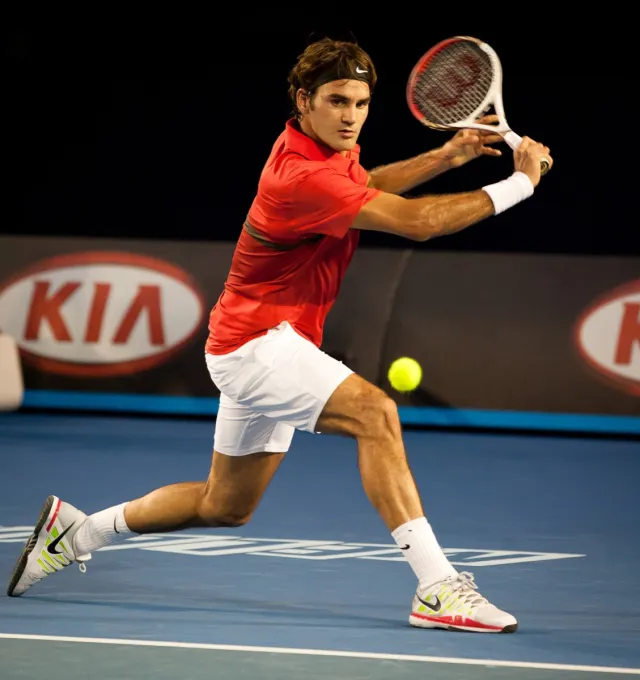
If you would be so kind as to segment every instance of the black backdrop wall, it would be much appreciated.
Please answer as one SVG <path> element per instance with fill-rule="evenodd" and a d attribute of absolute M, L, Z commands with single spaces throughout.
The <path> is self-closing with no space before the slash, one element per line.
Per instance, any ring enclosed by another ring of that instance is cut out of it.
<path fill-rule="evenodd" d="M 549 9 L 529 18 L 484 16 L 481 10 L 442 18 L 430 7 L 428 16 L 395 15 L 387 8 L 384 15 L 367 10 L 365 19 L 348 19 L 334 7 L 320 20 L 257 6 L 242 14 L 189 17 L 145 17 L 143 22 L 120 16 L 93 18 L 52 16 L 50 21 L 24 21 L 5 28 L 4 46 L 10 72 L 3 85 L 11 135 L 4 161 L 11 177 L 1 230 L 5 233 L 234 240 L 250 202 L 263 162 L 289 114 L 286 76 L 295 59 L 309 41 L 324 36 L 355 38 L 372 56 L 379 72 L 379 85 L 361 139 L 363 165 L 370 167 L 411 156 L 443 143 L 449 134 L 427 130 L 410 116 L 403 97 L 407 77 L 415 61 L 436 41 L 454 34 L 477 35 L 493 45 L 503 60 L 506 114 L 516 131 L 548 143 L 557 162 L 532 201 L 465 232 L 416 247 L 434 249 L 629 254 L 640 253 L 634 204 L 633 178 L 625 167 L 635 159 L 633 130 L 610 125 L 629 116 L 634 92 L 630 41 L 622 35 L 623 17 L 610 29 L 603 18 L 580 17 L 582 27 L 565 32 Z M 433 192 L 467 190 L 506 176 L 512 163 L 508 148 L 503 159 L 483 159 L 416 190 Z M 406 247 L 406 243 L 387 236 L 365 234 L 363 246 Z"/>

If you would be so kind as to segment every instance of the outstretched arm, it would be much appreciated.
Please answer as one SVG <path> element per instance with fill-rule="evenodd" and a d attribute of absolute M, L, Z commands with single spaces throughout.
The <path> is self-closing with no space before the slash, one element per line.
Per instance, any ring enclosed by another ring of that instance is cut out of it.
<path fill-rule="evenodd" d="M 509 178 L 474 191 L 441 195 L 430 195 L 409 199 L 385 192 L 380 193 L 362 207 L 352 225 L 356 229 L 387 232 L 417 241 L 423 241 L 436 237 L 457 232 L 491 216 L 500 213 L 532 195 L 540 180 L 540 159 L 549 152 L 549 148 L 526 137 L 514 153 L 514 172 Z"/>
<path fill-rule="evenodd" d="M 369 172 L 369 186 L 393 194 L 400 195 L 419 185 L 428 181 L 448 170 L 461 166 L 482 155 L 500 156 L 501 152 L 489 145 L 501 142 L 503 137 L 492 132 L 475 130 L 460 130 L 443 146 L 411 158 L 375 168 Z M 496 115 L 482 117 L 478 122 L 491 125 L 498 121 Z"/>
<path fill-rule="evenodd" d="M 388 193 L 400 195 L 419 185 L 428 181 L 449 169 L 447 162 L 442 153 L 442 149 L 440 148 L 419 155 L 409 159 L 396 162 L 373 169 L 369 173 L 368 186 Z"/>

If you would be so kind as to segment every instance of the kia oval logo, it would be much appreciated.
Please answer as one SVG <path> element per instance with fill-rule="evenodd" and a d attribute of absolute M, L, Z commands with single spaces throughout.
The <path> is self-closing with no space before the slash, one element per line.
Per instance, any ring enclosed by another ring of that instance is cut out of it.
<path fill-rule="evenodd" d="M 0 285 L 0 329 L 14 337 L 25 360 L 41 370 L 73 376 L 102 377 L 131 374 L 157 366 L 176 354 L 190 341 L 200 328 L 205 314 L 204 298 L 189 274 L 173 264 L 157 258 L 125 252 L 92 251 L 64 255 L 37 262 Z"/>
<path fill-rule="evenodd" d="M 579 319 L 575 329 L 575 342 L 584 361 L 591 367 L 607 378 L 611 383 L 628 392 L 640 396 L 640 279 L 615 289 L 591 304 L 583 313 Z"/>

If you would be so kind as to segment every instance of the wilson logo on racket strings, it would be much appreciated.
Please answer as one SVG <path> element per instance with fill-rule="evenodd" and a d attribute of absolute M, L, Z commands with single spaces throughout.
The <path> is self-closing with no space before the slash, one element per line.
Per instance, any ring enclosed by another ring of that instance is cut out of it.
<path fill-rule="evenodd" d="M 578 320 L 575 330 L 575 343 L 584 361 L 612 384 L 633 394 L 640 395 L 640 279 L 613 290 L 594 302 L 586 309 Z"/>
<path fill-rule="evenodd" d="M 465 54 L 459 57 L 451 64 L 446 67 L 440 81 L 432 85 L 427 92 L 427 99 L 431 99 L 441 106 L 450 107 L 458 104 L 465 91 L 477 82 L 482 71 L 482 67 L 475 55 Z"/>
<path fill-rule="evenodd" d="M 203 297 L 187 273 L 169 262 L 141 255 L 122 252 L 93 251 L 60 256 L 38 262 L 4 282 L 0 283 L 0 328 L 15 339 L 26 361 L 45 371 L 76 376 L 113 376 L 145 370 L 165 361 L 187 344 L 201 326 L 205 312 Z"/>

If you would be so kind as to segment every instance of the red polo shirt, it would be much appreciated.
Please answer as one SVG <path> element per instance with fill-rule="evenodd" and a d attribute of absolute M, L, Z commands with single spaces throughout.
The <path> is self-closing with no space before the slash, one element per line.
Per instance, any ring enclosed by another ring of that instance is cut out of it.
<path fill-rule="evenodd" d="M 322 341 L 324 321 L 336 299 L 341 283 L 358 243 L 359 231 L 349 229 L 362 206 L 380 194 L 379 190 L 367 188 L 368 175 L 359 162 L 360 147 L 356 146 L 346 157 L 313 140 L 301 132 L 294 121 L 290 119 L 274 145 L 260 177 L 258 189 L 235 249 L 229 274 L 222 293 L 211 311 L 206 352 L 214 354 L 228 353 L 286 320 L 302 335 L 319 347 Z"/>

